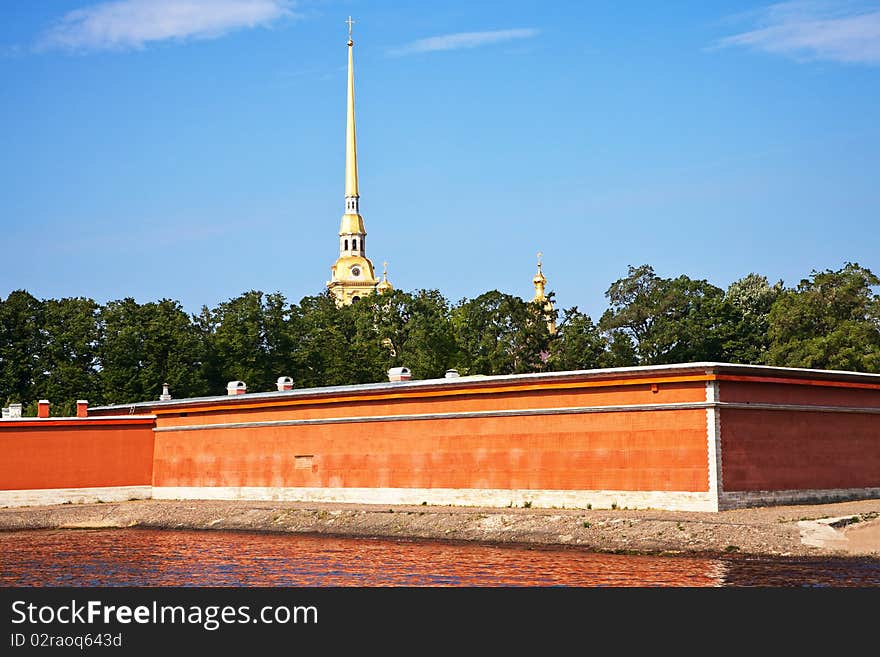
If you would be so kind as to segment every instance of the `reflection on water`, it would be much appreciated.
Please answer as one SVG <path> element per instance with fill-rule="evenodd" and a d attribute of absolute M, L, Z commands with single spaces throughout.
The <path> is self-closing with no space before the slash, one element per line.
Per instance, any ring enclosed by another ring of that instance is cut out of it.
<path fill-rule="evenodd" d="M 215 531 L 110 530 L 60 530 L 0 532 L 0 585 L 11 586 L 726 586 L 733 585 L 794 586 L 880 586 L 880 560 L 817 560 L 665 557 L 596 554 L 573 549 L 533 549 L 495 546 Z"/>

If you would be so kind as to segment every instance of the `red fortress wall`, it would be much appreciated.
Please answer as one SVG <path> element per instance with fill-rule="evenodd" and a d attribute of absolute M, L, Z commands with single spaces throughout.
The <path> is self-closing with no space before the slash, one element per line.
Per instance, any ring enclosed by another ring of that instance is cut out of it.
<path fill-rule="evenodd" d="M 704 382 L 687 377 L 668 376 L 661 382 L 640 375 L 603 381 L 588 377 L 519 377 L 483 377 L 350 387 L 193 401 L 154 409 L 157 415 L 154 484 L 155 497 L 294 499 L 377 503 L 521 505 L 528 501 L 537 506 L 643 506 L 700 504 L 708 491 L 706 431 Z M 643 407 L 655 408 L 654 412 L 638 412 Z"/>
<path fill-rule="evenodd" d="M 802 500 L 843 499 L 858 497 L 880 497 L 880 376 L 851 380 L 835 380 L 830 372 L 822 372 L 822 378 L 804 376 L 792 379 L 769 376 L 760 378 L 730 375 L 720 381 L 720 419 L 724 506 L 734 506 Z"/>
<path fill-rule="evenodd" d="M 74 465 L 45 465 L 41 477 L 16 479 L 11 469 L 0 468 L 0 505 L 5 491 L 32 488 L 75 489 L 87 480 L 69 476 L 69 470 L 94 473 L 91 481 L 111 482 L 108 469 L 119 468 L 115 486 L 124 479 L 149 482 L 153 497 L 180 499 L 260 499 L 463 505 L 657 508 L 707 510 L 755 504 L 880 496 L 880 375 L 699 363 L 695 364 L 494 377 L 468 377 L 175 400 L 91 409 L 89 422 L 130 413 L 144 413 L 147 424 L 119 425 L 118 434 L 131 437 L 132 459 L 123 465 L 112 450 L 70 448 L 98 440 L 99 434 L 58 426 L 56 440 L 68 435 L 70 447 L 61 450 Z M 0 421 L 0 440 L 20 439 L 18 459 L 46 460 L 24 428 L 8 425 Z M 104 454 L 99 465 L 91 465 L 98 452 Z"/>
<path fill-rule="evenodd" d="M 151 497 L 153 461 L 153 434 L 154 416 L 115 418 L 111 417 L 91 418 L 3 419 L 0 423 L 0 506 L 11 506 L 96 501 L 116 501 Z"/>

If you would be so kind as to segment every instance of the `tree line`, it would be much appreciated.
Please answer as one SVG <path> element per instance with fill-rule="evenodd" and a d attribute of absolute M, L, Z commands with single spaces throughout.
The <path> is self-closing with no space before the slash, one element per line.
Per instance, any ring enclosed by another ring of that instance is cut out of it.
<path fill-rule="evenodd" d="M 841 269 L 815 272 L 791 288 L 752 272 L 723 289 L 701 279 L 659 277 L 650 265 L 630 266 L 626 276 L 612 283 L 606 293 L 608 307 L 597 322 L 574 307 L 552 311 L 559 330 L 551 334 L 542 306 L 496 290 L 452 304 L 438 290 L 398 291 L 367 298 L 338 309 L 329 293 L 305 297 L 296 305 L 280 294 L 253 290 L 191 316 L 173 299 L 140 304 L 130 297 L 101 305 L 86 297 L 39 300 L 25 290 L 12 291 L 0 304 L 0 402 L 24 404 L 25 414 L 35 415 L 37 399 L 50 399 L 54 415 L 74 414 L 76 399 L 88 399 L 91 404 L 119 404 L 156 399 L 167 382 L 174 398 L 224 394 L 227 380 L 244 380 L 250 392 L 274 390 L 278 376 L 291 376 L 298 388 L 384 381 L 388 368 L 405 364 L 416 378 L 438 378 L 452 367 L 466 374 L 505 374 L 705 361 L 880 372 L 880 297 L 873 290 L 880 281 L 869 269 L 848 262 Z"/>

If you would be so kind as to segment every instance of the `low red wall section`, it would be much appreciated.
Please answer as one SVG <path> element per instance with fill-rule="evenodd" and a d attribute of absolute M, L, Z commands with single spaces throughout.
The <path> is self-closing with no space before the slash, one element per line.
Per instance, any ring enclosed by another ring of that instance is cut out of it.
<path fill-rule="evenodd" d="M 880 487 L 880 415 L 837 412 L 723 409 L 721 416 L 723 490 L 728 491 L 801 490 Z"/>
<path fill-rule="evenodd" d="M 722 403 L 733 405 L 721 409 L 722 484 L 724 492 L 787 491 L 813 491 L 880 487 L 880 377 L 833 372 L 817 372 L 765 368 L 762 376 L 721 372 L 719 379 L 719 398 Z"/>
<path fill-rule="evenodd" d="M 0 490 L 17 490 L 151 485 L 152 481 L 153 457 L 153 418 L 142 420 L 112 421 L 93 419 L 61 421 L 44 420 L 20 422 L 5 420 L 0 426 Z"/>

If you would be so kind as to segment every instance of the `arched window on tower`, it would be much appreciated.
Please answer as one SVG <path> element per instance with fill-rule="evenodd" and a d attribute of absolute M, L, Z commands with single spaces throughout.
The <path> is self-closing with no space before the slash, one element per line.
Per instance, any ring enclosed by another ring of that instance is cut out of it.
<path fill-rule="evenodd" d="M 357 243 L 357 239 L 353 239 L 355 240 L 352 240 L 352 250 L 358 250 Z"/>
<path fill-rule="evenodd" d="M 348 242 L 347 238 L 345 241 L 344 239 L 344 250 L 349 250 Z"/>

